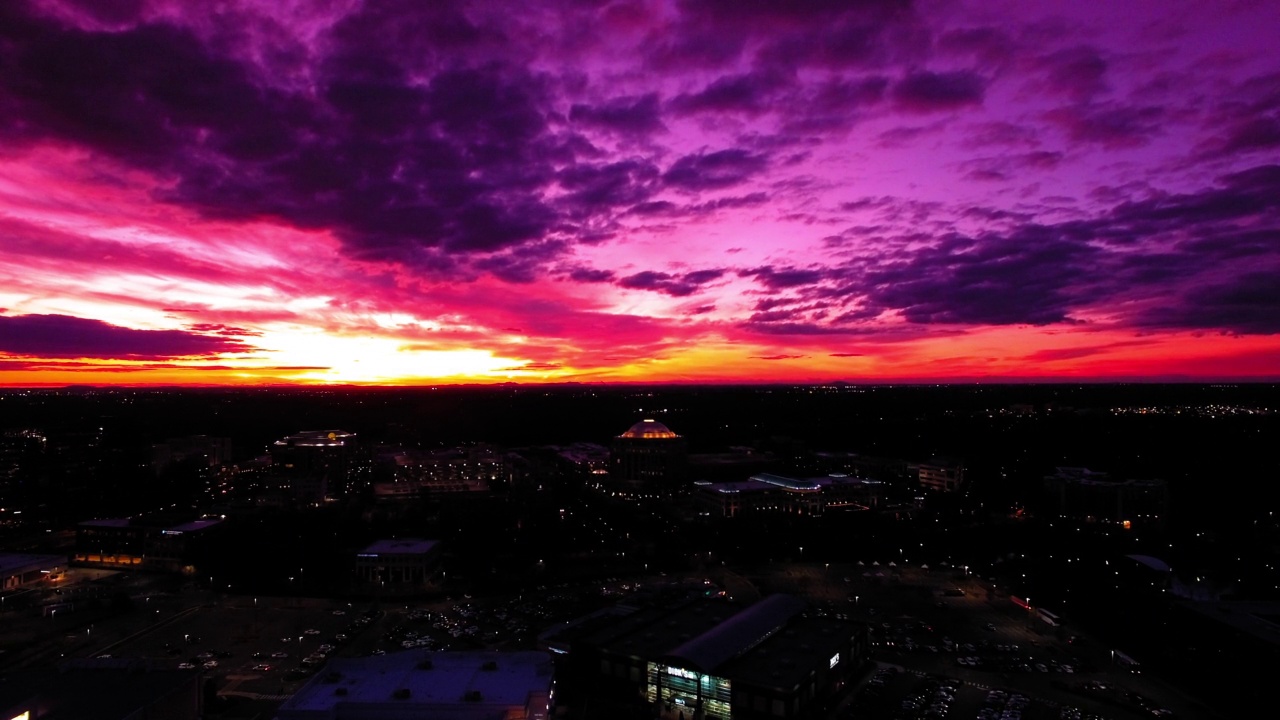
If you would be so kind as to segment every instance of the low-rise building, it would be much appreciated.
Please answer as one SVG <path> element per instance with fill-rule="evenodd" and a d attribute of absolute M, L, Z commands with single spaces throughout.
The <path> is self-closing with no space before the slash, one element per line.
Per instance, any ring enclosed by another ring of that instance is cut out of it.
<path fill-rule="evenodd" d="M 0 553 L 0 590 L 7 591 L 43 581 L 52 580 L 56 581 L 65 569 L 67 556 Z"/>
<path fill-rule="evenodd" d="M 874 507 L 879 503 L 883 482 L 837 474 L 820 477 L 797 479 L 769 473 L 759 473 L 745 481 L 718 483 L 695 483 L 695 503 L 699 514 L 712 517 L 734 517 L 744 514 L 764 512 L 787 513 L 816 516 L 831 510 L 865 509 Z"/>
<path fill-rule="evenodd" d="M 357 585 L 365 588 L 396 592 L 420 590 L 429 585 L 439 572 L 441 548 L 437 541 L 412 538 L 379 540 L 357 553 L 355 567 Z"/>
<path fill-rule="evenodd" d="M 1133 524 L 1162 524 L 1168 512 L 1169 495 L 1167 483 L 1162 480 L 1113 480 L 1108 474 L 1078 467 L 1059 467 L 1054 474 L 1044 478 L 1046 510 L 1049 514 L 1090 522 L 1114 523 L 1129 526 Z"/>
<path fill-rule="evenodd" d="M 218 517 L 193 519 L 183 522 L 174 522 L 173 518 L 156 517 L 95 519 L 82 522 L 77 526 L 76 549 L 72 559 L 76 565 L 117 569 L 139 569 L 190 574 L 195 572 L 193 561 L 212 533 L 223 525 L 225 519 Z"/>

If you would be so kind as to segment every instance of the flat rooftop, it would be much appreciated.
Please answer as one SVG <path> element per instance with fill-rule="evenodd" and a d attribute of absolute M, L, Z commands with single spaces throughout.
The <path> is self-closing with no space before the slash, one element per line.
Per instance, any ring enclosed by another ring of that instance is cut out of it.
<path fill-rule="evenodd" d="M 720 674 L 732 678 L 737 682 L 789 691 L 804 682 L 815 668 L 835 667 L 830 663 L 839 653 L 844 653 L 858 629 L 857 624 L 828 617 L 795 617 L 782 629 L 745 653 L 726 664 Z M 853 659 L 841 656 L 837 662 L 849 662 Z"/>
<path fill-rule="evenodd" d="M 221 518 L 209 518 L 207 519 L 200 519 L 168 528 L 167 532 L 172 533 L 191 533 L 200 531 L 220 524 L 224 522 Z"/>
<path fill-rule="evenodd" d="M 37 570 L 50 569 L 66 565 L 67 556 L 28 554 L 11 554 L 5 553 L 0 555 L 0 577 L 7 577 Z"/>
<path fill-rule="evenodd" d="M 545 709 L 553 681 L 553 664 L 549 654 L 541 652 L 432 652 L 421 649 L 360 658 L 336 658 L 276 711 L 279 720 L 339 719 L 347 716 L 342 710 L 343 706 L 352 706 L 352 717 L 368 717 L 369 705 L 384 704 L 397 710 L 396 717 L 418 716 L 451 720 L 499 720 L 506 717 L 508 708 L 530 708 L 530 718 L 546 718 Z"/>
<path fill-rule="evenodd" d="M 404 555 L 415 555 L 426 554 L 438 545 L 439 541 L 413 538 L 389 539 L 378 540 L 359 552 L 359 556 Z"/>
<path fill-rule="evenodd" d="M 95 519 L 83 521 L 79 523 L 80 526 L 91 527 L 118 528 L 130 527 L 132 524 L 130 518 L 106 518 L 102 519 Z"/>

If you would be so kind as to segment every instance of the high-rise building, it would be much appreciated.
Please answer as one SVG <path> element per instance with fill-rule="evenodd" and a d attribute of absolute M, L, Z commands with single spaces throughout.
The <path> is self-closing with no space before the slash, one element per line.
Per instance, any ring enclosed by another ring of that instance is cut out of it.
<path fill-rule="evenodd" d="M 270 448 L 274 471 L 284 480 L 294 500 L 306 503 L 322 503 L 328 496 L 345 494 L 354 459 L 356 435 L 339 429 L 298 432 L 275 442 Z"/>
<path fill-rule="evenodd" d="M 614 439 L 611 456 L 610 481 L 616 492 L 632 497 L 647 498 L 670 496 L 680 491 L 687 478 L 687 448 L 685 439 L 654 419 L 643 419 Z"/>

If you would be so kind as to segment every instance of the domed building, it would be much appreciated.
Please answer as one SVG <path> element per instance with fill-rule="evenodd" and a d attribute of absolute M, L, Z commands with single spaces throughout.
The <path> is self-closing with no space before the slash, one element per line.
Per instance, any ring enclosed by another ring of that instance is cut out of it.
<path fill-rule="evenodd" d="M 615 438 L 612 449 L 610 475 L 617 492 L 631 497 L 650 498 L 669 496 L 676 493 L 683 487 L 687 472 L 687 452 L 685 439 L 654 419 L 643 419 Z"/>

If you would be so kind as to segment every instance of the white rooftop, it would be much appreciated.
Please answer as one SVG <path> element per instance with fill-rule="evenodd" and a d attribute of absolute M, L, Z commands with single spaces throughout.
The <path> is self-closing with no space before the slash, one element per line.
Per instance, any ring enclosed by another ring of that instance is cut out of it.
<path fill-rule="evenodd" d="M 278 720 L 350 720 L 380 717 L 417 717 L 456 720 L 498 720 L 507 716 L 508 708 L 529 708 L 529 720 L 544 719 L 554 676 L 551 655 L 541 652 L 438 652 L 411 650 L 379 656 L 331 659 L 324 669 L 276 711 Z"/>

